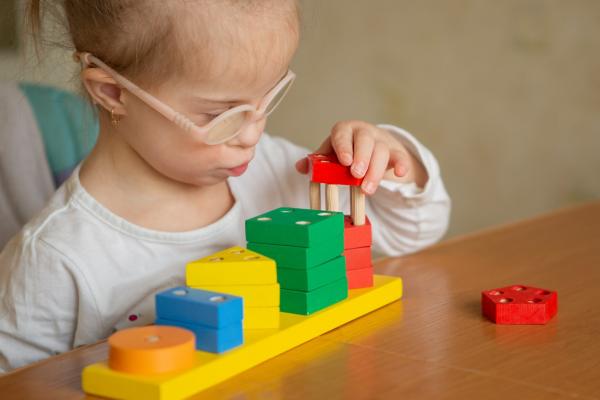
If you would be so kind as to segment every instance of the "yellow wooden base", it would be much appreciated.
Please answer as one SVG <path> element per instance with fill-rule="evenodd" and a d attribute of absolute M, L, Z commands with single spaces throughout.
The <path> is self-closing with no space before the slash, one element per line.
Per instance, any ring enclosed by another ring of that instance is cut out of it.
<path fill-rule="evenodd" d="M 280 327 L 280 316 L 281 315 L 279 307 L 261 307 L 257 308 L 249 307 L 244 307 L 243 329 L 275 329 Z"/>
<path fill-rule="evenodd" d="M 220 355 L 200 351 L 196 352 L 196 365 L 187 371 L 157 376 L 146 376 L 121 373 L 110 370 L 105 362 L 91 365 L 84 368 L 82 375 L 82 387 L 86 393 L 112 398 L 149 400 L 158 399 L 179 399 L 187 397 L 227 379 L 262 362 L 398 299 L 402 296 L 402 282 L 400 278 L 375 275 L 374 286 L 370 288 L 351 290 L 347 299 L 309 316 L 281 313 L 280 318 L 280 328 L 271 330 L 252 330 L 244 331 L 244 345 Z"/>

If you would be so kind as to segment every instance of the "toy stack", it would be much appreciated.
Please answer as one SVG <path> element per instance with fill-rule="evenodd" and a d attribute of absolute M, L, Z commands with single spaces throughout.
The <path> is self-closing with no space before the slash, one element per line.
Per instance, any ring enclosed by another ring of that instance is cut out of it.
<path fill-rule="evenodd" d="M 371 247 L 372 243 L 372 233 L 370 221 L 365 216 L 365 224 L 361 225 L 354 225 L 350 216 L 345 216 L 344 235 L 344 254 L 346 258 L 346 264 L 349 289 L 353 289 L 369 287 L 373 286 L 373 273 Z"/>
<path fill-rule="evenodd" d="M 281 312 L 308 315 L 345 299 L 348 295 L 345 258 L 342 254 L 344 250 L 344 230 L 343 213 L 285 207 L 276 209 L 246 221 L 247 248 L 265 255 L 275 260 L 277 264 L 277 276 L 281 289 Z"/>
<path fill-rule="evenodd" d="M 196 344 L 196 349 L 214 353 L 220 353 L 243 344 L 243 336 L 242 324 L 243 316 L 243 302 L 242 298 L 221 293 L 194 289 L 181 286 L 158 293 L 155 298 L 156 302 L 156 325 L 176 327 L 186 329 L 194 333 Z"/>
<path fill-rule="evenodd" d="M 361 189 L 362 180 L 352 176 L 349 167 L 341 165 L 335 155 L 312 154 L 308 156 L 311 171 L 310 184 L 310 207 L 317 210 L 321 208 L 321 184 L 325 184 L 325 194 L 326 210 L 331 211 L 339 211 L 339 194 L 338 185 L 346 185 L 350 187 L 350 214 L 344 217 L 344 254 L 346 258 L 347 277 L 349 289 L 363 288 L 373 286 L 373 273 L 371 249 L 372 241 L 372 234 L 371 225 L 365 213 L 365 196 Z"/>
<path fill-rule="evenodd" d="M 189 287 L 240 296 L 244 298 L 244 318 L 243 325 L 244 329 L 274 329 L 279 327 L 280 319 L 280 287 L 277 281 L 277 271 L 275 261 L 258 253 L 236 246 L 189 263 L 186 267 L 186 282 Z"/>

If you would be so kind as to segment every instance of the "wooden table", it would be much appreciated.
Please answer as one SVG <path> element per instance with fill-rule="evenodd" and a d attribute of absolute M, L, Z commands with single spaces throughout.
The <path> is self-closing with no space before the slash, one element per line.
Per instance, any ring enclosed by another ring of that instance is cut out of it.
<path fill-rule="evenodd" d="M 410 256 L 379 261 L 375 266 L 378 273 L 403 276 L 405 286 L 405 298 L 269 361 L 199 394 L 194 398 L 269 399 L 420 399 L 445 398 L 468 399 L 549 399 L 575 397 L 585 399 L 600 399 L 600 203 L 593 203 L 510 225 L 450 240 Z M 79 399 L 85 397 L 80 388 L 80 371 L 86 365 L 106 358 L 106 343 L 100 343 L 75 350 L 12 373 L 0 379 L 0 399 Z M 545 326 L 497 326 L 481 317 L 480 291 L 511 284 L 525 284 L 557 290 L 559 295 L 559 314 Z"/>

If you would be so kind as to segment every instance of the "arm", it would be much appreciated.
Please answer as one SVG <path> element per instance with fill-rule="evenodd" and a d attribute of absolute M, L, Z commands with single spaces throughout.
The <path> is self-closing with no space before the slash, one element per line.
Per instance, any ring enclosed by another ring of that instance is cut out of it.
<path fill-rule="evenodd" d="M 6 246 L 0 257 L 0 373 L 72 349 L 76 330 L 78 308 L 77 303 L 78 295 L 74 279 L 64 258 L 42 241 L 25 237 L 19 235 Z"/>
<path fill-rule="evenodd" d="M 375 227 L 373 231 L 374 239 L 373 249 L 378 252 L 392 256 L 410 253 L 437 242 L 445 233 L 448 228 L 451 208 L 451 201 L 444 186 L 437 161 L 431 152 L 416 140 L 410 133 L 391 125 L 378 126 L 391 133 L 404 147 L 417 164 L 414 177 L 398 177 L 393 174 L 393 170 L 388 170 L 380 183 L 377 191 L 367 198 L 367 214 Z M 422 182 L 420 177 L 425 177 Z"/>

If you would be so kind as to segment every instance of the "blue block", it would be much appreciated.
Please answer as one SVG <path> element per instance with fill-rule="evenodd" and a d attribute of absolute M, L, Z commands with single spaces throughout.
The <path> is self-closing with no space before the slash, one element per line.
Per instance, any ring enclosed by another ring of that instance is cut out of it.
<path fill-rule="evenodd" d="M 215 328 L 219 328 L 240 322 L 243 318 L 243 299 L 237 296 L 209 291 L 194 289 L 183 286 L 174 288 L 158 293 L 155 298 L 157 318 L 194 324 Z"/>
<path fill-rule="evenodd" d="M 179 327 L 192 331 L 195 335 L 196 339 L 196 349 L 214 353 L 220 353 L 236 347 L 243 344 L 243 334 L 242 321 L 217 329 L 204 326 L 165 319 L 157 319 L 155 322 L 156 325 L 163 325 Z"/>

